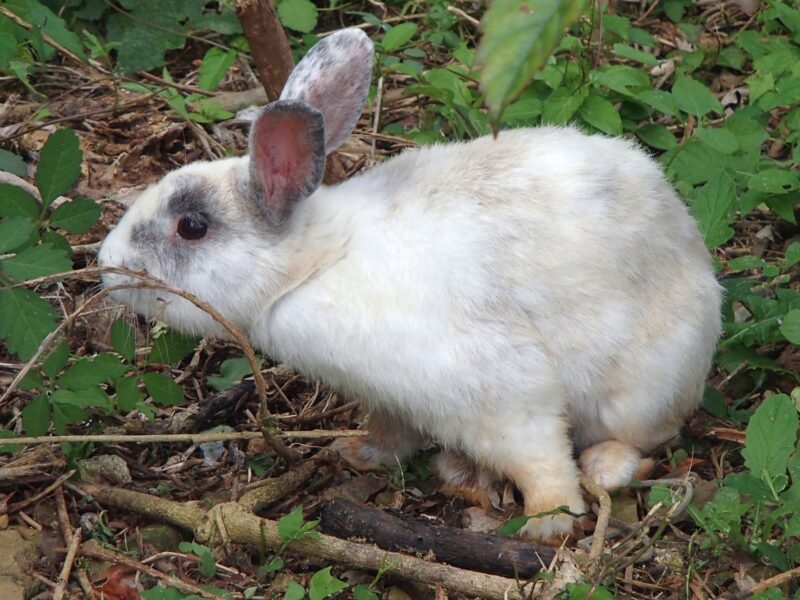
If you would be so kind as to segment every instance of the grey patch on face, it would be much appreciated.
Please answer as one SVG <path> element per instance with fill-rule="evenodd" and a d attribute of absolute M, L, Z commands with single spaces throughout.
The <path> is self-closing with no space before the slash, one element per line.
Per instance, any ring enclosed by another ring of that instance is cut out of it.
<path fill-rule="evenodd" d="M 133 225 L 130 232 L 130 244 L 137 252 L 143 265 L 153 265 L 149 269 L 152 275 L 176 284 L 180 282 L 183 271 L 203 260 L 197 256 L 205 252 L 211 237 L 192 242 L 183 239 L 176 235 L 175 228 L 182 216 L 192 216 L 206 222 L 213 237 L 220 238 L 220 232 L 226 230 L 225 222 L 226 210 L 215 201 L 215 187 L 208 182 L 198 181 L 196 177 L 173 180 L 167 199 L 161 206 L 160 210 L 151 218 Z"/>

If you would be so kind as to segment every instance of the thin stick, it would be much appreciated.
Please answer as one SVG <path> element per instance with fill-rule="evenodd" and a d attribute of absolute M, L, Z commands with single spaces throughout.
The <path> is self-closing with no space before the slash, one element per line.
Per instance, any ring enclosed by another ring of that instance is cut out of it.
<path fill-rule="evenodd" d="M 71 470 L 60 477 L 45 489 L 31 497 L 9 506 L 7 512 L 9 514 L 20 511 L 26 507 L 37 502 L 48 495 L 61 486 L 61 485 L 75 474 L 76 470 Z"/>
<path fill-rule="evenodd" d="M 68 549 L 63 568 L 62 568 L 56 588 L 53 594 L 53 600 L 63 600 L 66 587 L 78 549 L 80 543 L 81 533 L 81 528 L 76 528 L 72 534 L 72 538 L 69 544 Z"/>
<path fill-rule="evenodd" d="M 609 521 L 611 510 L 611 499 L 607 491 L 587 477 L 581 477 L 581 484 L 586 490 L 598 499 L 600 506 L 598 512 L 597 521 L 592 539 L 589 555 L 589 561 L 594 562 L 601 556 Z"/>
<path fill-rule="evenodd" d="M 70 442 L 121 443 L 168 443 L 189 442 L 196 444 L 218 441 L 245 440 L 263 438 L 262 432 L 223 432 L 190 434 L 186 433 L 180 434 L 100 434 L 78 435 L 62 435 L 8 438 L 2 438 L 2 445 L 29 445 Z M 363 437 L 369 433 L 365 430 L 309 430 L 305 431 L 291 431 L 275 433 L 277 437 L 289 439 L 322 439 L 346 437 Z"/>
<path fill-rule="evenodd" d="M 800 567 L 796 567 L 792 569 L 761 581 L 748 590 L 737 593 L 732 596 L 732 600 L 741 600 L 764 591 L 771 588 L 779 586 L 795 578 L 800 577 Z"/>
<path fill-rule="evenodd" d="M 81 546 L 81 554 L 90 557 L 97 558 L 118 564 L 122 564 L 136 570 L 162 581 L 169 586 L 174 587 L 185 593 L 196 594 L 209 600 L 219 600 L 219 596 L 207 592 L 201 588 L 187 583 L 175 576 L 167 575 L 156 569 L 143 564 L 140 562 L 113 551 L 102 548 L 92 539 Z"/>

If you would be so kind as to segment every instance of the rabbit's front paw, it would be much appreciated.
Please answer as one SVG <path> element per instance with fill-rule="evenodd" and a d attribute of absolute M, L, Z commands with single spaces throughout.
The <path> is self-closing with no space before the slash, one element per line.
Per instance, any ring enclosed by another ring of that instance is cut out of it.
<path fill-rule="evenodd" d="M 527 522 L 519 531 L 519 536 L 531 540 L 551 545 L 561 545 L 565 537 L 573 535 L 573 530 L 575 523 L 574 517 L 570 514 L 562 513 L 563 514 L 550 515 L 538 518 L 531 518 Z"/>

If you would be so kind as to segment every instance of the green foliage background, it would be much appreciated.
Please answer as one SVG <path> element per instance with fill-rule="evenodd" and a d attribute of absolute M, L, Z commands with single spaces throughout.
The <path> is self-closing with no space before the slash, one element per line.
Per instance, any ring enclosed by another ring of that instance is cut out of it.
<path fill-rule="evenodd" d="M 648 9 L 648 18 L 668 24 L 685 43 L 669 48 L 621 2 L 600 14 L 595 4 L 581 1 L 495 0 L 484 16 L 482 42 L 443 1 L 386 3 L 400 19 L 379 18 L 365 5 L 312 4 L 309 0 L 278 0 L 278 12 L 298 57 L 316 41 L 320 23 L 329 14 L 338 14 L 352 24 L 366 23 L 378 50 L 377 74 L 403 85 L 422 100 L 416 120 L 388 123 L 381 132 L 424 144 L 487 134 L 494 128 L 573 123 L 587 131 L 632 137 L 658 157 L 666 174 L 685 199 L 715 257 L 725 294 L 724 335 L 714 365 L 719 376 L 746 374 L 752 387 L 725 397 L 719 389 L 708 389 L 703 408 L 717 419 L 746 428 L 747 437 L 736 472 L 727 476 L 713 501 L 690 510 L 699 532 L 697 542 L 704 561 L 737 548 L 782 571 L 800 564 L 800 454 L 797 447 L 799 376 L 775 358 L 800 343 L 800 293 L 797 286 L 800 243 L 796 219 L 800 188 L 800 9 L 789 1 L 767 0 L 749 22 L 705 27 L 706 15 L 690 0 L 666 0 Z M 36 75 L 59 57 L 43 36 L 47 35 L 80 59 L 101 61 L 115 77 L 155 68 L 169 82 L 169 53 L 193 43 L 205 48 L 197 86 L 210 91 L 217 89 L 235 60 L 249 51 L 230 2 L 166 0 L 2 0 L 1 6 L 34 26 L 30 31 L 0 13 L 0 69 L 41 99 Z M 53 200 L 68 193 L 80 175 L 81 153 L 75 133 L 64 128 L 50 136 L 40 156 L 34 182 L 43 202 L 19 187 L 0 183 L 0 338 L 8 351 L 25 362 L 60 321 L 50 302 L 22 284 L 29 280 L 71 270 L 73 251 L 64 235 L 88 231 L 101 214 L 98 204 L 80 196 L 52 207 Z M 131 328 L 121 319 L 112 326 L 112 351 L 88 357 L 74 357 L 66 341 L 59 338 L 22 384 L 37 395 L 22 411 L 23 430 L 30 435 L 67 431 L 70 425 L 135 409 L 151 417 L 155 407 L 182 402 L 182 390 L 169 376 L 150 367 L 176 363 L 194 349 L 195 340 L 159 329 L 149 353 L 137 353 Z M 233 117 L 209 101 L 190 110 L 197 97 L 173 89 L 128 82 L 123 86 L 136 93 L 157 93 L 179 117 L 204 124 Z M 774 252 L 748 247 L 741 225 L 749 219 L 764 221 L 785 244 Z M 209 384 L 223 390 L 249 373 L 248 367 L 233 358 Z M 21 157 L 0 149 L 0 169 L 25 177 L 27 168 Z M 328 571 L 316 579 L 319 589 L 340 589 Z M 717 85 L 723 75 L 738 82 L 733 94 Z"/>

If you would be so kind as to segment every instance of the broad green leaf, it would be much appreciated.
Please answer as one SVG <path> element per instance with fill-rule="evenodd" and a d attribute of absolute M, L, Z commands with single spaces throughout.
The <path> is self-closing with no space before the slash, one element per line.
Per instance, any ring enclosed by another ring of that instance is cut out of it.
<path fill-rule="evenodd" d="M 55 198 L 67 192 L 79 178 L 82 159 L 82 153 L 77 135 L 71 129 L 61 129 L 50 136 L 43 147 L 35 176 L 35 181 L 45 207 L 49 206 Z"/>
<path fill-rule="evenodd" d="M 724 154 L 732 154 L 739 150 L 739 142 L 735 134 L 729 130 L 724 128 L 709 129 L 703 128 L 697 128 L 693 134 L 710 147 L 715 150 Z"/>
<path fill-rule="evenodd" d="M 782 335 L 790 342 L 800 347 L 800 309 L 794 309 L 789 311 L 783 319 L 779 328 Z"/>
<path fill-rule="evenodd" d="M 495 534 L 499 537 L 507 537 L 519 531 L 529 521 L 531 517 L 526 515 L 520 515 L 510 519 L 499 528 Z"/>
<path fill-rule="evenodd" d="M 135 409 L 138 403 L 144 399 L 144 394 L 139 390 L 137 377 L 121 377 L 115 382 L 114 386 L 117 393 L 117 405 L 120 410 L 127 412 Z"/>
<path fill-rule="evenodd" d="M 751 177 L 748 183 L 748 189 L 754 190 L 771 194 L 783 194 L 800 188 L 800 175 L 796 172 L 782 169 L 770 168 L 757 173 Z"/>
<path fill-rule="evenodd" d="M 679 77 L 673 86 L 672 93 L 676 99 L 678 108 L 683 111 L 698 117 L 702 117 L 710 112 L 715 112 L 720 113 L 722 110 L 722 105 L 706 86 L 699 82 L 688 77 Z"/>
<path fill-rule="evenodd" d="M 793 401 L 787 395 L 777 394 L 765 399 L 752 416 L 747 426 L 745 447 L 742 451 L 746 466 L 754 475 L 763 479 L 767 482 L 771 482 L 778 476 L 785 476 L 790 455 L 794 452 L 797 439 L 798 413 Z"/>
<path fill-rule="evenodd" d="M 22 411 L 22 421 L 25 432 L 28 436 L 40 436 L 46 434 L 49 427 L 51 416 L 49 399 L 45 395 L 41 395 L 28 402 Z"/>
<path fill-rule="evenodd" d="M 800 262 L 800 242 L 792 242 L 785 250 L 785 256 L 786 266 L 790 267 Z"/>
<path fill-rule="evenodd" d="M 133 362 L 135 355 L 135 336 L 132 328 L 124 318 L 119 318 L 112 324 L 110 334 L 112 347 L 124 358 L 130 362 Z"/>
<path fill-rule="evenodd" d="M 39 219 L 40 206 L 38 201 L 29 193 L 20 187 L 5 183 L 0 183 L 0 217 L 27 217 L 35 222 Z"/>
<path fill-rule="evenodd" d="M 734 232 L 730 226 L 735 199 L 735 186 L 731 177 L 724 173 L 719 173 L 698 190 L 691 208 L 692 214 L 697 220 L 707 248 L 715 248 L 730 239 Z"/>
<path fill-rule="evenodd" d="M 4 5 L 13 12 L 33 26 L 34 30 L 41 35 L 47 35 L 59 44 L 67 49 L 84 61 L 86 59 L 80 39 L 67 25 L 63 19 L 38 0 L 5 0 Z"/>
<path fill-rule="evenodd" d="M 354 586 L 352 591 L 354 600 L 379 600 L 378 594 L 370 589 L 368 585 L 364 584 L 359 584 Z"/>
<path fill-rule="evenodd" d="M 60 402 L 56 403 L 52 403 L 52 410 L 53 428 L 56 434 L 63 435 L 66 433 L 66 426 L 88 420 L 89 416 L 87 412 L 82 408 L 73 404 Z"/>
<path fill-rule="evenodd" d="M 228 389 L 248 375 L 252 374 L 252 370 L 247 359 L 243 357 L 239 358 L 226 359 L 220 366 L 220 376 L 211 376 L 207 378 L 209 386 L 218 391 L 222 391 Z"/>
<path fill-rule="evenodd" d="M 482 18 L 483 34 L 476 56 L 476 64 L 481 67 L 480 88 L 485 95 L 485 102 L 489 111 L 490 122 L 496 129 L 504 109 L 529 83 L 536 72 L 543 67 L 563 36 L 566 28 L 582 14 L 588 4 L 588 0 L 494 0 Z"/>
<path fill-rule="evenodd" d="M 170 377 L 161 373 L 146 373 L 141 377 L 144 383 L 147 391 L 156 403 L 165 406 L 173 406 L 178 404 L 183 401 L 184 397 L 182 388 Z"/>
<path fill-rule="evenodd" d="M 279 519 L 277 524 L 279 536 L 283 542 L 289 542 L 295 540 L 301 532 L 303 521 L 303 509 L 301 505 L 295 507 L 290 512 Z"/>
<path fill-rule="evenodd" d="M 50 379 L 54 379 L 59 372 L 67 365 L 70 353 L 70 348 L 66 340 L 62 340 L 50 353 L 43 364 L 43 371 Z"/>
<path fill-rule="evenodd" d="M 588 583 L 567 583 L 566 588 L 567 594 L 566 598 L 569 600 L 614 600 L 615 596 L 603 587 Z"/>
<path fill-rule="evenodd" d="M 208 0 L 126 0 L 122 3 L 130 15 L 114 12 L 106 19 L 106 33 L 109 41 L 121 43 L 117 49 L 117 68 L 126 73 L 138 70 L 149 70 L 165 65 L 165 53 L 169 50 L 183 47 L 186 40 L 185 33 L 189 33 L 187 24 L 201 17 Z"/>
<path fill-rule="evenodd" d="M 308 592 L 310 600 L 323 600 L 338 593 L 349 586 L 348 584 L 331 575 L 331 567 L 329 566 L 316 572 L 310 579 Z"/>
<path fill-rule="evenodd" d="M 15 154 L 4 149 L 0 149 L 0 171 L 10 172 L 20 177 L 27 177 L 27 168 L 25 163 L 22 158 Z M 0 36 L 0 47 L 1 49 L 3 43 L 2 36 Z M 0 69 L 3 68 L 1 57 L 0 59 Z M 2 50 L 0 49 L 0 55 L 2 54 Z"/>
<path fill-rule="evenodd" d="M 302 600 L 306 597 L 306 592 L 304 588 L 299 584 L 293 581 L 290 581 L 287 587 L 287 589 L 284 595 L 283 600 Z"/>
<path fill-rule="evenodd" d="M 199 339 L 181 333 L 173 330 L 169 330 L 156 338 L 146 361 L 150 364 L 166 364 L 175 365 L 197 347 Z"/>
<path fill-rule="evenodd" d="M 381 42 L 384 50 L 387 52 L 392 52 L 400 48 L 410 41 L 419 29 L 416 23 L 407 22 L 395 26 L 385 33 Z"/>
<path fill-rule="evenodd" d="M 74 391 L 80 391 L 95 387 L 102 382 L 107 380 L 106 372 L 100 364 L 97 364 L 95 360 L 88 358 L 81 358 L 65 371 L 58 381 L 59 387 Z"/>
<path fill-rule="evenodd" d="M 101 214 L 101 209 L 99 205 L 90 198 L 80 197 L 68 202 L 65 202 L 57 207 L 50 216 L 50 223 L 70 233 L 87 233 L 97 221 Z"/>
<path fill-rule="evenodd" d="M 618 56 L 647 65 L 654 65 L 658 64 L 658 59 L 651 53 L 639 50 L 625 44 L 617 43 L 613 45 L 614 53 Z"/>
<path fill-rule="evenodd" d="M 216 89 L 227 73 L 230 67 L 236 61 L 236 52 L 232 50 L 226 50 L 216 47 L 212 47 L 206 52 L 199 70 L 198 79 L 198 87 L 207 90 L 212 91 Z"/>
<path fill-rule="evenodd" d="M 0 220 L 0 254 L 7 253 L 14 250 L 28 241 L 34 231 L 34 223 L 27 217 L 14 217 Z"/>
<path fill-rule="evenodd" d="M 674 135 L 663 125 L 650 124 L 640 128 L 636 133 L 640 139 L 651 147 L 662 150 L 668 150 L 677 146 L 677 142 Z"/>
<path fill-rule="evenodd" d="M 594 83 L 602 85 L 610 89 L 626 96 L 640 97 L 641 93 L 645 90 L 650 87 L 650 81 L 648 75 L 643 71 L 624 65 L 613 65 L 600 70 L 595 70 L 590 73 L 590 80 Z"/>
<path fill-rule="evenodd" d="M 20 281 L 31 279 L 57 273 L 69 271 L 73 263 L 63 250 L 55 249 L 49 243 L 26 248 L 18 253 L 13 257 L 0 262 L 0 268 L 15 280 Z"/>
<path fill-rule="evenodd" d="M 510 104 L 506 109 L 503 114 L 502 122 L 504 126 L 513 127 L 523 125 L 532 125 L 541 114 L 543 106 L 541 100 L 535 97 L 525 97 L 524 96 L 517 101 Z"/>
<path fill-rule="evenodd" d="M 61 388 L 52 393 L 51 398 L 54 405 L 68 405 L 80 408 L 98 407 L 110 410 L 112 406 L 109 398 L 105 391 L 96 386 L 77 391 L 74 391 Z"/>
<path fill-rule="evenodd" d="M 663 90 L 650 89 L 641 91 L 636 94 L 636 99 L 662 113 L 673 116 L 678 116 L 678 111 L 677 102 L 673 94 Z"/>
<path fill-rule="evenodd" d="M 9 351 L 18 355 L 21 360 L 28 360 L 38 348 L 43 339 L 56 328 L 56 316 L 50 305 L 33 292 L 26 289 L 8 289 L 0 291 L 0 336 L 4 341 Z"/>
<path fill-rule="evenodd" d="M 544 101 L 541 120 L 543 124 L 549 124 L 560 125 L 565 124 L 570 121 L 589 93 L 585 88 L 575 91 L 563 87 L 557 89 Z"/>
<path fill-rule="evenodd" d="M 316 27 L 318 12 L 317 7 L 309 0 L 283 0 L 278 4 L 277 11 L 282 24 L 287 28 L 304 33 L 310 33 Z"/>
<path fill-rule="evenodd" d="M 579 110 L 580 117 L 589 124 L 601 131 L 610 135 L 620 135 L 622 132 L 622 122 L 619 113 L 613 104 L 601 96 L 590 94 L 584 101 Z"/>

